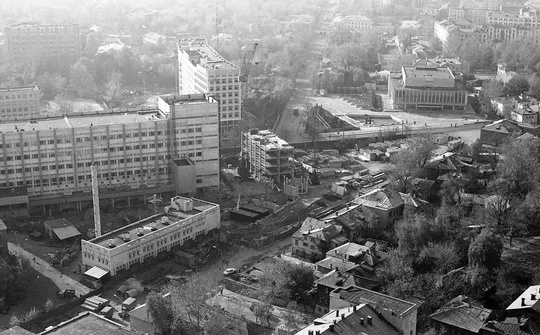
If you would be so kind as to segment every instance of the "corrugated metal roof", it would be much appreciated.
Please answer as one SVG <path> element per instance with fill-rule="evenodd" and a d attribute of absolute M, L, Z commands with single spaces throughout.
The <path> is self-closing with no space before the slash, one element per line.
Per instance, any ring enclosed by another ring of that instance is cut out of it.
<path fill-rule="evenodd" d="M 69 226 L 54 228 L 51 229 L 60 240 L 64 240 L 73 237 L 81 235 L 77 228 L 76 228 L 72 225 Z"/>
<path fill-rule="evenodd" d="M 107 274 L 108 274 L 108 271 L 102 269 L 96 266 L 93 267 L 84 273 L 84 274 L 94 278 L 96 279 L 100 279 Z"/>

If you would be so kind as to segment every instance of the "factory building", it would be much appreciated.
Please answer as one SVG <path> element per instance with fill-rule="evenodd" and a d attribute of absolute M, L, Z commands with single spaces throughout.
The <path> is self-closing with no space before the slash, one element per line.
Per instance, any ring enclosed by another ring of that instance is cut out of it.
<path fill-rule="evenodd" d="M 126 270 L 139 264 L 147 264 L 155 260 L 159 256 L 174 249 L 178 249 L 187 244 L 205 239 L 214 235 L 220 227 L 220 209 L 219 205 L 196 199 L 177 196 L 171 199 L 171 205 L 166 207 L 164 212 L 154 215 L 88 241 L 81 240 L 82 262 L 87 270 L 96 267 L 109 272 L 112 277 L 122 270 Z"/>

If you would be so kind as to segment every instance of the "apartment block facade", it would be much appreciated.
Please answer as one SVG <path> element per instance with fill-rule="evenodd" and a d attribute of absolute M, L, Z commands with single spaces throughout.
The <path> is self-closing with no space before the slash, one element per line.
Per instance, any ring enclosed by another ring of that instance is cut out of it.
<path fill-rule="evenodd" d="M 268 130 L 252 129 L 242 133 L 242 144 L 241 148 L 243 157 L 247 157 L 252 175 L 256 178 L 267 177 L 272 179 L 279 183 L 285 182 L 285 178 L 293 178 L 293 172 L 292 163 L 294 148 L 285 141 L 281 139 L 276 135 Z"/>
<path fill-rule="evenodd" d="M 0 189 L 25 188 L 29 200 L 27 204 L 17 204 L 29 207 L 42 207 L 44 212 L 69 208 L 80 209 L 91 201 L 91 165 L 97 166 L 101 200 L 110 199 L 114 203 L 114 199 L 136 197 L 143 199 L 156 193 L 166 192 L 177 193 L 174 179 L 195 180 L 195 189 L 217 186 L 219 182 L 219 158 L 217 102 L 210 97 L 203 95 L 161 97 L 160 105 L 163 110 L 143 111 L 127 113 L 104 112 L 83 116 L 50 118 L 0 123 Z M 189 171 L 180 167 L 179 160 L 185 160 L 194 167 Z"/>
<path fill-rule="evenodd" d="M 107 271 L 113 276 L 122 270 L 126 270 L 138 264 L 149 263 L 162 253 L 169 252 L 173 248 L 179 248 L 192 241 L 197 241 L 210 234 L 214 234 L 220 227 L 220 206 L 212 203 L 197 199 L 177 196 L 171 199 L 171 205 L 166 207 L 163 213 L 157 214 L 131 224 L 88 241 L 81 240 L 82 264 L 88 269 L 96 266 Z"/>
<path fill-rule="evenodd" d="M 54 61 L 60 64 L 73 64 L 80 58 L 81 50 L 79 30 L 79 26 L 75 24 L 67 25 L 41 25 L 37 23 L 24 23 L 4 28 L 4 33 L 6 41 L 7 60 L 10 65 L 36 64 L 40 62 L 47 62 Z"/>
<path fill-rule="evenodd" d="M 14 120 L 19 119 L 29 119 L 39 115 L 41 108 L 40 100 L 41 96 L 41 93 L 37 86 L 32 86 L 14 87 L 0 88 L 0 121 Z"/>
<path fill-rule="evenodd" d="M 241 119 L 241 83 L 239 79 L 240 73 L 240 68 L 236 65 L 226 60 L 213 49 L 210 47 L 205 39 L 180 39 L 178 42 L 178 60 L 179 68 L 178 72 L 179 80 L 179 94 L 211 93 L 219 102 L 220 120 L 221 129 L 225 132 L 233 130 Z"/>

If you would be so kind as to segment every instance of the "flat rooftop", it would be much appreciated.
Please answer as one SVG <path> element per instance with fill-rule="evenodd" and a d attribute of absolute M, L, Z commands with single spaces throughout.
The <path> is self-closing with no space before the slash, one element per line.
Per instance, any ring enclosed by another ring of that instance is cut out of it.
<path fill-rule="evenodd" d="M 187 212 L 177 211 L 171 207 L 168 213 L 163 212 L 146 218 L 93 239 L 88 242 L 99 245 L 103 247 L 109 247 L 109 239 L 113 239 L 115 247 L 117 247 L 127 243 L 131 243 L 139 239 L 143 239 L 151 237 L 153 233 L 157 232 L 161 229 L 174 225 L 180 224 L 187 219 L 218 206 L 218 205 L 208 202 L 192 198 L 193 202 L 193 210 Z M 168 223 L 164 224 L 162 220 L 165 216 Z M 129 236 L 129 241 L 124 242 L 124 238 Z M 140 237 L 138 233 L 144 233 Z"/>
<path fill-rule="evenodd" d="M 0 122 L 0 133 L 7 133 L 21 131 L 34 131 L 52 129 L 59 129 L 76 128 L 92 126 L 109 125 L 125 124 L 143 122 L 155 120 L 159 118 L 158 114 L 153 112 L 145 113 L 124 113 L 117 112 L 113 113 L 98 113 L 91 115 L 58 117 L 28 120 Z"/>
<path fill-rule="evenodd" d="M 436 79 L 454 79 L 452 72 L 446 67 L 441 68 L 437 67 L 423 67 L 407 66 L 403 66 L 403 71 L 407 77 L 432 77 Z"/>
<path fill-rule="evenodd" d="M 293 147 L 284 140 L 280 138 L 272 132 L 268 130 L 260 130 L 255 133 L 251 133 L 251 131 L 248 131 L 248 137 L 252 140 L 259 141 L 267 150 L 278 149 L 293 149 Z"/>
<path fill-rule="evenodd" d="M 210 94 L 186 94 L 184 95 L 163 95 L 158 97 L 168 104 L 184 104 L 205 103 L 218 103 Z"/>
<path fill-rule="evenodd" d="M 183 50 L 187 53 L 191 55 L 197 55 L 196 52 L 201 56 L 200 61 L 200 65 L 204 67 L 210 67 L 218 69 L 238 69 L 239 67 L 233 63 L 227 60 L 223 57 L 216 51 L 208 45 L 206 39 L 179 39 L 178 42 L 179 48 Z"/>
<path fill-rule="evenodd" d="M 38 89 L 39 88 L 35 85 L 31 85 L 29 86 L 25 86 L 7 87 L 0 87 L 0 92 L 11 92 L 22 91 L 20 92 L 29 91 L 37 91 Z"/>

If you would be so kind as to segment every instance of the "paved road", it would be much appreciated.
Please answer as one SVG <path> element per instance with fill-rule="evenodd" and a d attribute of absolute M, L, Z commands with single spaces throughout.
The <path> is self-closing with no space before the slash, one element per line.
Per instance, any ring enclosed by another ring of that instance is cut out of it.
<path fill-rule="evenodd" d="M 32 267 L 43 275 L 51 279 L 57 287 L 61 290 L 68 289 L 74 289 L 77 295 L 78 296 L 84 295 L 90 292 L 90 289 L 84 285 L 76 281 L 70 277 L 63 274 L 53 267 L 47 262 L 31 253 L 25 250 L 19 246 L 12 243 L 8 241 L 8 248 L 11 253 L 21 255 L 30 261 Z"/>
<path fill-rule="evenodd" d="M 346 131 L 344 135 L 342 132 L 324 133 L 319 134 L 318 142 L 333 141 L 344 139 L 365 138 L 369 138 L 378 135 L 380 131 L 378 130 L 368 130 Z M 466 130 L 471 130 L 480 129 L 488 122 L 480 122 L 476 123 L 458 125 L 455 127 L 421 127 L 410 129 L 406 132 L 409 134 L 414 134 L 435 133 L 456 132 Z M 392 126 L 390 127 L 384 127 L 383 131 L 393 130 L 393 129 L 401 130 L 401 126 Z M 306 136 L 306 141 L 289 143 L 293 144 L 303 143 L 313 141 Z"/>

